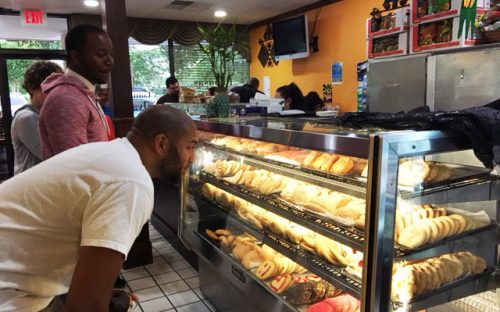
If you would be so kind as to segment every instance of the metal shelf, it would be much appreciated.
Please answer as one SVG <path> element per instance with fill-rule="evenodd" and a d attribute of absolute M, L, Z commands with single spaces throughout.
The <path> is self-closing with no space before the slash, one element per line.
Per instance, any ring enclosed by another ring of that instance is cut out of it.
<path fill-rule="evenodd" d="M 415 204 L 435 204 L 469 202 L 478 201 L 500 200 L 500 177 L 492 176 L 484 169 L 477 172 L 471 172 L 471 174 L 465 177 L 447 181 L 437 184 L 423 187 L 414 191 L 401 190 L 398 192 L 400 197 L 405 200 Z M 262 158 L 258 155 L 254 155 L 240 152 L 230 149 L 212 144 L 207 142 L 205 146 L 209 148 L 223 152 L 228 156 L 252 166 L 295 179 L 349 195 L 361 198 L 366 198 L 366 181 L 350 176 L 335 175 L 307 168 L 305 168 Z M 461 170 L 467 170 L 471 168 L 461 166 Z"/>
<path fill-rule="evenodd" d="M 223 152 L 227 155 L 236 159 L 248 165 L 262 169 L 291 178 L 343 193 L 349 195 L 364 199 L 366 196 L 366 183 L 347 175 L 346 176 L 329 174 L 327 173 L 280 162 L 263 158 L 259 156 L 240 152 L 230 149 L 209 143 L 205 143 L 205 146 Z"/>
<path fill-rule="evenodd" d="M 487 267 L 483 273 L 465 277 L 457 280 L 440 288 L 421 295 L 412 299 L 408 305 L 408 311 L 418 311 L 443 304 L 489 290 L 488 285 L 489 278 L 494 270 L 490 267 Z M 394 306 L 399 307 L 403 306 L 403 304 L 397 302 L 393 302 Z"/>
<path fill-rule="evenodd" d="M 200 181 L 211 184 L 249 202 L 283 217 L 291 221 L 323 235 L 347 246 L 360 251 L 364 251 L 364 231 L 338 223 L 328 218 L 307 211 L 300 208 L 281 199 L 276 195 L 258 195 L 240 186 L 235 185 L 204 172 L 200 172 Z M 449 244 L 457 241 L 486 231 L 494 230 L 498 225 L 493 221 L 490 225 L 448 237 L 438 242 L 413 249 L 409 249 L 396 244 L 394 246 L 395 257 L 401 260 L 410 257 L 415 257 L 434 248 Z"/>
<path fill-rule="evenodd" d="M 346 274 L 343 268 L 328 264 L 316 255 L 300 248 L 286 240 L 264 230 L 258 230 L 251 225 L 231 215 L 221 206 L 210 201 L 206 201 L 210 204 L 222 214 L 227 223 L 253 236 L 264 244 L 269 246 L 278 252 L 305 267 L 311 272 L 334 285 L 334 286 L 347 292 L 355 298 L 360 299 L 361 295 L 361 282 L 356 278 L 352 278 Z M 488 290 L 489 277 L 494 270 L 490 267 L 486 267 L 488 268 L 482 273 L 471 276 L 467 276 L 450 283 L 440 288 L 421 295 L 414 298 L 405 306 L 408 311 L 416 311 L 439 305 Z M 399 302 L 393 302 L 393 307 L 403 307 L 404 305 Z"/>
<path fill-rule="evenodd" d="M 209 183 L 249 202 L 283 217 L 289 220 L 335 240 L 354 249 L 362 251 L 364 247 L 364 239 L 362 234 L 359 230 L 353 229 L 324 217 L 319 216 L 304 210 L 301 210 L 275 196 L 258 195 L 247 190 L 239 186 L 231 184 L 214 176 L 200 171 L 200 181 Z"/>
<path fill-rule="evenodd" d="M 306 268 L 311 272 L 334 285 L 334 286 L 347 292 L 353 296 L 359 299 L 361 298 L 361 283 L 356 280 L 349 277 L 345 274 L 343 268 L 328 264 L 316 255 L 305 250 L 273 234 L 263 230 L 258 230 L 245 222 L 229 214 L 218 205 L 210 202 L 218 210 L 225 214 L 225 218 L 226 222 L 251 235 L 278 252 Z"/>

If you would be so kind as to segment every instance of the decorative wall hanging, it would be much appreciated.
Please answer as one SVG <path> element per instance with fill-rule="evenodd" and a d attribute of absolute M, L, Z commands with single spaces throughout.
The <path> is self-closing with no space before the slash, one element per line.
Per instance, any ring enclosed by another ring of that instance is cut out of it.
<path fill-rule="evenodd" d="M 477 0 L 463 0 L 461 9 L 460 14 L 459 27 L 458 38 L 462 38 L 462 34 L 465 34 L 465 38 L 470 37 L 470 39 L 474 39 L 474 27 L 477 11 Z"/>
<path fill-rule="evenodd" d="M 279 62 L 275 59 L 274 50 L 274 43 L 272 35 L 272 27 L 270 23 L 266 27 L 263 38 L 259 39 L 260 49 L 258 54 L 258 58 L 260 62 L 263 67 L 270 67 L 277 66 Z"/>

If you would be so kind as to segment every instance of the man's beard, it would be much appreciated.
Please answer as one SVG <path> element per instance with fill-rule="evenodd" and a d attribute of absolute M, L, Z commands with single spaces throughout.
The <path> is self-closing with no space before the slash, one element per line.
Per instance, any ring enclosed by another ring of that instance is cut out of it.
<path fill-rule="evenodd" d="M 161 172 L 160 172 L 162 177 L 172 177 L 180 174 L 182 169 L 183 169 L 177 148 L 175 146 L 171 146 L 166 156 L 163 158 L 161 168 Z"/>

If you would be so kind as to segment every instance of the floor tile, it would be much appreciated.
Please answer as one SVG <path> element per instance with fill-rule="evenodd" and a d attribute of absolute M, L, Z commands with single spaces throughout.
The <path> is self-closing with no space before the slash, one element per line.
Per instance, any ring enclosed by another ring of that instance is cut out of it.
<path fill-rule="evenodd" d="M 193 289 L 196 294 L 197 294 L 199 298 L 203 300 L 206 299 L 206 298 L 202 292 L 200 288 L 197 288 Z"/>
<path fill-rule="evenodd" d="M 164 273 L 157 275 L 153 276 L 154 280 L 160 285 L 183 279 L 176 273 L 177 272 L 172 271 L 173 272 Z"/>
<path fill-rule="evenodd" d="M 123 278 L 127 281 L 131 281 L 146 277 L 149 277 L 150 275 L 145 269 L 141 267 L 140 269 L 132 271 L 126 271 L 122 273 Z"/>
<path fill-rule="evenodd" d="M 135 292 L 139 299 L 139 302 L 149 301 L 150 300 L 159 298 L 164 296 L 163 291 L 162 293 L 161 289 L 157 286 L 149 288 L 148 288 L 141 290 Z"/>
<path fill-rule="evenodd" d="M 207 300 L 203 300 L 203 303 L 209 308 L 211 312 L 217 312 L 217 311 L 213 305 Z"/>
<path fill-rule="evenodd" d="M 166 261 L 170 263 L 176 261 L 182 260 L 184 259 L 183 256 L 178 253 L 175 252 L 173 253 L 160 254 Z"/>
<path fill-rule="evenodd" d="M 145 267 L 146 269 L 152 276 L 173 271 L 173 269 L 168 263 L 164 262 L 162 263 L 156 263 L 149 265 Z"/>
<path fill-rule="evenodd" d="M 194 288 L 199 288 L 199 278 L 200 277 L 197 276 L 193 277 L 185 279 L 185 281 L 191 288 L 196 289 Z"/>
<path fill-rule="evenodd" d="M 177 269 L 177 273 L 184 279 L 187 279 L 193 277 L 198 276 L 198 272 L 191 267 L 189 267 L 184 269 L 178 270 Z"/>
<path fill-rule="evenodd" d="M 167 261 L 159 254 L 153 256 L 153 263 L 148 265 L 161 264 L 159 263 L 164 263 Z"/>
<path fill-rule="evenodd" d="M 160 285 L 160 287 L 166 295 L 170 295 L 188 290 L 191 288 L 189 286 L 186 282 L 182 280 L 178 280 L 178 281 Z"/>
<path fill-rule="evenodd" d="M 190 265 L 187 261 L 183 260 L 178 260 L 176 261 L 170 262 L 170 264 L 176 271 L 179 270 L 190 267 Z"/>
<path fill-rule="evenodd" d="M 144 302 L 141 302 L 140 305 L 144 312 L 158 312 L 167 310 L 168 311 L 175 311 L 172 305 L 166 297 L 163 297 L 159 298 Z"/>
<path fill-rule="evenodd" d="M 152 246 L 157 249 L 164 248 L 171 248 L 171 245 L 167 242 L 163 240 L 160 240 L 152 242 Z"/>
<path fill-rule="evenodd" d="M 210 312 L 209 308 L 202 302 L 201 301 L 199 302 L 194 303 L 179 307 L 177 307 L 177 311 L 180 312 Z"/>
<path fill-rule="evenodd" d="M 140 290 L 152 287 L 157 285 L 156 284 L 152 277 L 145 277 L 147 278 L 143 278 L 135 280 L 128 282 L 128 284 L 131 290 L 135 292 L 139 290 Z"/>
<path fill-rule="evenodd" d="M 198 297 L 192 290 L 188 290 L 183 292 L 167 296 L 168 298 L 176 308 L 180 306 L 186 305 L 192 303 L 199 301 Z"/>

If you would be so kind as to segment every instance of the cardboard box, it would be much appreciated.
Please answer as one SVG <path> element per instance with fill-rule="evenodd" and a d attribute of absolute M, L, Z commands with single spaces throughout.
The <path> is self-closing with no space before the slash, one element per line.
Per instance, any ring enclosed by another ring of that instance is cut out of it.
<path fill-rule="evenodd" d="M 410 54 L 426 52 L 430 51 L 443 50 L 465 47 L 474 45 L 478 43 L 476 40 L 471 40 L 467 39 L 464 33 L 461 38 L 458 38 L 459 22 L 459 17 L 455 17 L 442 20 L 435 21 L 428 23 L 424 23 L 410 26 Z M 449 28 L 447 32 L 442 32 L 442 30 Z M 426 44 L 425 41 L 431 42 Z"/>
<path fill-rule="evenodd" d="M 463 0 L 451 0 L 445 3 L 444 7 L 435 6 L 436 0 L 411 0 L 411 4 L 410 6 L 411 12 L 411 16 L 410 21 L 412 25 L 424 22 L 428 22 L 433 21 L 440 20 L 452 17 L 459 16 L 462 3 Z"/>
<path fill-rule="evenodd" d="M 388 18 L 389 14 L 382 17 L 383 20 L 381 24 L 382 28 L 376 29 L 372 29 L 373 27 L 372 18 L 367 19 L 367 38 L 372 38 L 384 36 L 409 30 L 409 8 L 401 8 L 392 12 L 392 16 Z M 390 19 L 390 21 L 387 20 Z"/>
<path fill-rule="evenodd" d="M 397 56 L 404 55 L 408 55 L 408 32 L 403 32 L 394 34 L 387 36 L 370 39 L 367 40 L 367 55 L 369 59 L 381 58 Z M 390 50 L 384 51 L 380 51 L 381 46 L 384 47 L 391 46 Z M 385 46 L 384 43 L 389 43 L 393 40 L 394 45 L 390 44 Z"/>

